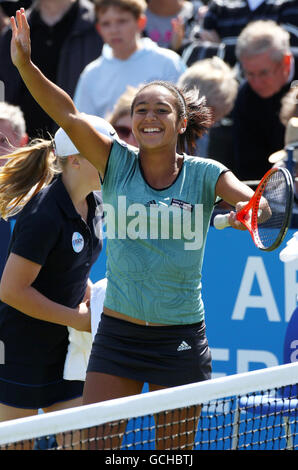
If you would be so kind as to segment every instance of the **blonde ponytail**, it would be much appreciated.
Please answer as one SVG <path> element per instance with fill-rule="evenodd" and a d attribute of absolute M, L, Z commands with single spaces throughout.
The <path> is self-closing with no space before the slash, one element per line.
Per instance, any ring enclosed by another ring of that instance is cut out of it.
<path fill-rule="evenodd" d="M 0 167 L 0 214 L 3 220 L 18 213 L 31 198 L 52 181 L 54 175 L 61 172 L 54 153 L 53 143 L 49 140 L 35 139 L 29 146 L 23 147 L 8 155 L 0 156 L 0 159 L 6 159 L 4 166 Z"/>

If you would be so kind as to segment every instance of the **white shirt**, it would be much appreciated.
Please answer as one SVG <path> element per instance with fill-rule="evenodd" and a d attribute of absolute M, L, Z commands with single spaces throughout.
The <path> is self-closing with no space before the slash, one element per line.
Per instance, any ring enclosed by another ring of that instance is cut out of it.
<path fill-rule="evenodd" d="M 96 115 L 105 118 L 112 110 L 114 105 L 118 99 L 125 91 L 127 86 L 138 87 L 140 84 L 152 81 L 157 79 L 170 81 L 176 83 L 181 74 L 186 70 L 186 66 L 179 55 L 173 51 L 165 48 L 161 48 L 149 38 L 141 38 L 142 48 L 133 53 L 128 59 L 124 60 L 117 59 L 113 55 L 112 50 L 106 43 L 103 48 L 102 55 L 97 59 L 86 66 L 81 75 L 75 92 L 74 101 L 79 110 L 88 114 Z"/>

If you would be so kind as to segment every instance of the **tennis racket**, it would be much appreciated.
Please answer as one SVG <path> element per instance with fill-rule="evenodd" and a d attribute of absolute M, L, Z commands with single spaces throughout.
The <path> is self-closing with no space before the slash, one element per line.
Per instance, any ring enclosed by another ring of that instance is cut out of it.
<path fill-rule="evenodd" d="M 258 185 L 253 196 L 250 200 L 236 215 L 237 220 L 246 226 L 257 248 L 266 251 L 271 251 L 279 247 L 287 232 L 291 218 L 293 202 L 293 181 L 290 172 L 284 168 L 271 168 L 264 176 Z M 215 215 L 214 222 L 215 228 L 222 229 L 230 225 L 228 221 L 229 214 Z"/>

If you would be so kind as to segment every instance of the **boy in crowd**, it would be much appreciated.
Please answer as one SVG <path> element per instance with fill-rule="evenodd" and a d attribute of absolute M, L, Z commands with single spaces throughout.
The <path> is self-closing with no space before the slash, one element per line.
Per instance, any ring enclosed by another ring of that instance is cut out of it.
<path fill-rule="evenodd" d="M 104 117 L 111 112 L 115 103 L 129 85 L 135 87 L 143 83 L 158 79 L 169 81 L 176 83 L 179 77 L 184 71 L 186 67 L 179 55 L 173 51 L 159 46 L 150 39 L 141 37 L 146 24 L 145 12 L 147 5 L 145 0 L 94 0 L 97 18 L 98 30 L 105 44 L 99 58 L 87 65 L 81 75 L 76 89 L 74 101 L 79 110 L 86 113 Z"/>

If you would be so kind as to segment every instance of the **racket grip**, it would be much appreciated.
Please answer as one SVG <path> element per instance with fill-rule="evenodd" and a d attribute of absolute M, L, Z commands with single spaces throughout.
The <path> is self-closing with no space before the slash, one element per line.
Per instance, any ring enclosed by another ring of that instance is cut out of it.
<path fill-rule="evenodd" d="M 215 216 L 213 222 L 214 227 L 219 230 L 223 229 L 231 225 L 229 224 L 228 220 L 229 218 L 229 214 L 219 214 Z"/>

